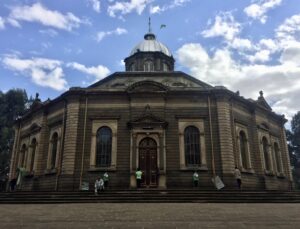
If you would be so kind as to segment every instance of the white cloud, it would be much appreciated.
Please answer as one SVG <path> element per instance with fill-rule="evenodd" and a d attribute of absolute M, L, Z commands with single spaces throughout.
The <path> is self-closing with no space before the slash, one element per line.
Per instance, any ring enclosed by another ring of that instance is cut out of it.
<path fill-rule="evenodd" d="M 120 35 L 128 33 L 129 32 L 125 29 L 123 28 L 119 28 L 119 27 L 114 30 L 110 31 L 101 31 L 97 33 L 97 37 L 96 38 L 97 42 L 103 41 L 102 40 L 106 37 L 112 35 Z"/>
<path fill-rule="evenodd" d="M 43 34 L 47 35 L 51 37 L 54 37 L 58 35 L 58 32 L 56 30 L 52 29 L 46 29 L 44 30 L 39 30 L 40 33 Z"/>
<path fill-rule="evenodd" d="M 150 11 L 149 9 L 150 14 L 156 14 L 161 12 L 164 11 L 164 8 L 162 8 L 158 5 L 154 6 L 150 6 Z"/>
<path fill-rule="evenodd" d="M 266 23 L 267 17 L 266 13 L 271 9 L 277 7 L 275 6 L 279 6 L 281 4 L 282 0 L 258 0 L 260 1 L 255 1 L 259 3 L 255 3 L 248 6 L 244 9 L 245 14 L 253 19 L 260 20 L 261 23 Z"/>
<path fill-rule="evenodd" d="M 294 65 L 300 67 L 300 43 L 297 44 L 299 45 L 291 46 L 287 47 L 282 53 L 281 57 L 280 58 L 280 62 L 284 64 Z"/>
<path fill-rule="evenodd" d="M 20 73 L 23 75 L 29 75 L 34 83 L 41 86 L 45 87 L 49 87 L 55 90 L 61 91 L 66 89 L 68 85 L 64 77 L 63 69 L 61 68 L 62 62 L 57 60 L 47 59 L 43 58 L 21 59 L 16 56 L 11 56 L 7 55 L 2 61 L 5 67 L 12 70 Z"/>
<path fill-rule="evenodd" d="M 270 60 L 270 54 L 271 54 L 269 50 L 260 50 L 258 51 L 253 55 L 248 56 L 248 60 L 253 63 L 256 62 L 266 62 Z"/>
<path fill-rule="evenodd" d="M 0 30 L 5 28 L 5 25 L 4 20 L 0 15 Z"/>
<path fill-rule="evenodd" d="M 207 30 L 202 31 L 202 35 L 207 38 L 210 37 L 223 37 L 227 40 L 230 41 L 234 39 L 240 32 L 241 28 L 241 25 L 237 22 L 235 20 L 233 16 L 230 12 L 222 12 L 222 13 L 218 15 L 215 17 L 215 21 L 211 28 Z"/>
<path fill-rule="evenodd" d="M 259 42 L 259 46 L 262 48 L 268 49 L 269 51 L 274 52 L 278 49 L 278 47 L 275 41 L 271 39 L 261 39 Z"/>
<path fill-rule="evenodd" d="M 280 25 L 276 30 L 276 38 L 279 42 L 281 46 L 289 46 L 291 43 L 296 41 L 297 39 L 299 42 L 300 38 L 300 14 L 296 15 L 294 15 L 291 17 L 286 19 L 283 24 Z"/>
<path fill-rule="evenodd" d="M 168 10 L 172 9 L 176 7 L 180 7 L 184 5 L 186 3 L 192 1 L 190 0 L 172 0 L 172 1 L 165 5 L 161 6 L 158 5 L 154 6 L 150 6 L 150 11 L 149 9 L 150 14 L 155 14 L 163 12 L 167 10 Z"/>
<path fill-rule="evenodd" d="M 101 8 L 101 4 L 100 0 L 88 0 L 88 2 L 92 5 L 94 12 L 95 10 L 98 14 L 100 12 Z"/>
<path fill-rule="evenodd" d="M 73 14 L 69 12 L 65 14 L 63 14 L 57 11 L 52 11 L 43 6 L 41 3 L 36 3 L 31 6 L 19 6 L 13 7 L 8 18 L 10 24 L 20 27 L 19 21 L 35 22 L 40 23 L 43 25 L 52 27 L 64 30 L 71 31 L 75 28 L 78 28 L 81 24 L 86 22 L 77 17 Z"/>
<path fill-rule="evenodd" d="M 104 78 L 105 77 L 110 73 L 110 70 L 106 67 L 101 65 L 89 67 L 87 67 L 84 65 L 80 64 L 76 62 L 72 62 L 67 64 L 67 67 L 69 67 L 87 74 L 95 77 L 95 81 L 97 81 Z"/>
<path fill-rule="evenodd" d="M 21 24 L 16 20 L 12 18 L 7 18 L 7 23 L 8 23 L 14 27 L 21 28 Z"/>
<path fill-rule="evenodd" d="M 110 5 L 107 10 L 109 16 L 114 17 L 115 17 L 118 12 L 122 15 L 125 15 L 131 13 L 132 11 L 136 11 L 137 13 L 137 14 L 141 15 L 141 14 L 149 3 L 150 3 L 154 0 L 130 0 L 130 1 L 123 2 L 125 1 L 117 1 L 112 4 L 114 5 Z"/>
<path fill-rule="evenodd" d="M 176 53 L 178 61 L 181 65 L 188 68 L 192 75 L 197 78 L 213 85 L 224 85 L 233 91 L 240 90 L 242 96 L 249 97 L 255 100 L 258 96 L 258 91 L 263 90 L 266 100 L 272 102 L 272 107 L 275 112 L 283 113 L 290 119 L 300 108 L 299 98 L 300 94 L 300 65 L 297 61 L 300 55 L 300 46 L 283 52 L 280 59 L 281 63 L 274 65 L 253 65 L 249 65 L 233 60 L 231 52 L 227 49 L 217 49 L 213 55 L 209 56 L 206 50 L 198 43 L 184 44 Z"/>
<path fill-rule="evenodd" d="M 253 47 L 252 42 L 248 39 L 234 38 L 232 42 L 230 43 L 231 47 L 236 49 L 243 50 L 251 50 Z"/>

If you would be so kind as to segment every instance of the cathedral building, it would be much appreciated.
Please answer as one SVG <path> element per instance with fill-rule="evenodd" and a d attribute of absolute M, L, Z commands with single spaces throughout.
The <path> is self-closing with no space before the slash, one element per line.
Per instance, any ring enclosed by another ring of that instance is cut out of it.
<path fill-rule="evenodd" d="M 199 189 L 215 189 L 212 178 L 216 176 L 220 177 L 227 190 L 237 188 L 233 170 L 238 167 L 242 173 L 243 188 L 247 190 L 289 190 L 292 186 L 292 178 L 284 126 L 285 116 L 274 113 L 261 92 L 257 100 L 247 99 L 221 86 L 212 86 L 185 73 L 174 70 L 174 59 L 169 49 L 157 39 L 150 30 L 141 42 L 135 46 L 125 61 L 125 71 L 114 73 L 88 87 L 73 87 L 55 99 L 42 102 L 37 97 L 29 111 L 15 123 L 15 137 L 11 163 L 10 179 L 17 177 L 17 168 L 25 168 L 25 174 L 20 190 L 43 190 L 54 191 L 79 190 L 86 184 L 92 190 L 96 178 L 108 172 L 110 179 L 109 185 L 111 189 L 128 189 L 136 187 L 135 171 L 139 168 L 143 171 L 142 188 L 172 189 L 193 187 L 192 176 L 195 170 L 199 175 Z"/>

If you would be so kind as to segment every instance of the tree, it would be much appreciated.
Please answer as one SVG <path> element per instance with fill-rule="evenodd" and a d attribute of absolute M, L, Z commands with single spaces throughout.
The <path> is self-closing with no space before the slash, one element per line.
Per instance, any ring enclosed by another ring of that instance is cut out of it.
<path fill-rule="evenodd" d="M 290 157 L 290 161 L 293 168 L 293 173 L 294 181 L 296 185 L 296 187 L 300 188 L 300 111 L 293 116 L 291 123 L 291 131 L 287 130 L 287 137 L 289 153 Z"/>
<path fill-rule="evenodd" d="M 298 111 L 298 113 L 293 116 L 291 123 L 291 128 L 293 133 L 292 142 L 293 148 L 294 146 L 294 151 L 298 159 L 299 157 L 300 159 L 300 111 Z"/>
<path fill-rule="evenodd" d="M 26 91 L 21 89 L 12 89 L 5 93 L 0 91 L 0 174 L 8 172 L 9 166 L 9 162 L 10 156 L 12 149 L 14 137 L 14 133 L 13 126 L 16 119 L 24 114 L 26 110 L 26 104 L 28 103 L 28 99 Z"/>

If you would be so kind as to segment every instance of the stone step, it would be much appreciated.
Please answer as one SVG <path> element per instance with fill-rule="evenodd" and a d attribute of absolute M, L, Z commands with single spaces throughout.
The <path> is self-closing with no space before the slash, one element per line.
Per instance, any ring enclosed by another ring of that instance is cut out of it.
<path fill-rule="evenodd" d="M 123 190 L 125 191 L 117 190 L 107 190 L 96 195 L 92 191 L 86 192 L 24 192 L 4 193 L 0 193 L 0 203 L 5 204 L 15 203 L 16 204 L 53 203 L 96 203 L 100 202 L 111 203 L 171 203 L 192 202 L 215 203 L 296 203 L 300 203 L 300 192 L 290 192 L 268 191 L 212 191 L 210 192 L 206 191 L 184 190 Z"/>

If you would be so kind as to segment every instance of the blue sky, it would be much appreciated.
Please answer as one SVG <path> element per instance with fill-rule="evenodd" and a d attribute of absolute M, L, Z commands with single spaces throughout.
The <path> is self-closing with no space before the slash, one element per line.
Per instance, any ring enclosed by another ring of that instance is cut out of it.
<path fill-rule="evenodd" d="M 241 95 L 247 98 L 257 98 L 261 89 L 275 112 L 284 114 L 289 118 L 300 110 L 300 0 L 294 0 L 138 0 L 55 0 L 36 1 L 32 0 L 1 0 L 0 9 L 0 90 L 6 91 L 12 88 L 25 88 L 30 96 L 38 92 L 43 100 L 56 97 L 72 86 L 84 87 L 116 71 L 124 71 L 124 66 L 122 60 L 127 57 L 134 46 L 141 41 L 148 28 L 148 16 L 152 17 L 152 29 L 158 40 L 168 46 L 176 61 L 176 68 L 212 85 L 223 85 L 234 91 L 239 90 Z M 166 28 L 160 29 L 160 24 L 165 24 Z"/>

